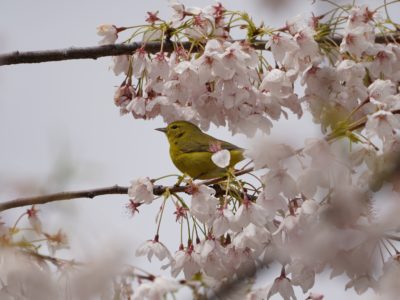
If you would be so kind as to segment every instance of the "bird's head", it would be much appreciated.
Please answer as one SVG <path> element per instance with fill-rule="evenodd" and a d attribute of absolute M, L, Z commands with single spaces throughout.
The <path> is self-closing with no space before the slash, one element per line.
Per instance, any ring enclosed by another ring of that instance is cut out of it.
<path fill-rule="evenodd" d="M 187 121 L 177 121 L 170 123 L 167 127 L 163 128 L 158 128 L 154 130 L 156 130 L 165 133 L 170 143 L 172 143 L 182 138 L 190 138 L 194 133 L 201 132 L 201 130 L 195 125 L 194 124 Z"/>

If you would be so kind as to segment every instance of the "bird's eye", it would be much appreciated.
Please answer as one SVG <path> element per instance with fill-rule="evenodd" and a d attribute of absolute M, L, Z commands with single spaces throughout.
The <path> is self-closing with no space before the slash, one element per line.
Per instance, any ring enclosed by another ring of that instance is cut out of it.
<path fill-rule="evenodd" d="M 171 126 L 172 129 L 177 129 L 179 127 L 176 125 Z"/>

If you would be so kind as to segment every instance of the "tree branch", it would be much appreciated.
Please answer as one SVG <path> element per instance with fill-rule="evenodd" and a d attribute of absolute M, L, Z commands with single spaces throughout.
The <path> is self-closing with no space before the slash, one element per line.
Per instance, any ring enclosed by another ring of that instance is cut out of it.
<path fill-rule="evenodd" d="M 35 205 L 44 204 L 50 202 L 54 202 L 64 200 L 70 200 L 80 198 L 93 198 L 97 196 L 115 194 L 128 194 L 128 187 L 120 186 L 116 185 L 108 187 L 95 189 L 77 191 L 63 192 L 39 196 L 19 198 L 1 203 L 0 204 L 0 212 L 6 210 L 13 208 L 31 205 Z M 185 192 L 187 188 L 186 186 L 169 186 L 155 185 L 153 189 L 153 195 L 161 196 L 167 189 L 172 193 Z M 225 179 L 225 177 L 224 177 L 201 181 L 198 184 L 210 185 L 218 183 Z M 241 170 L 235 172 L 236 177 L 253 171 L 253 168 L 249 168 Z"/>
<path fill-rule="evenodd" d="M 161 47 L 161 42 L 149 42 L 145 43 L 139 42 L 134 42 L 130 44 L 115 44 L 90 47 L 58 49 L 54 50 L 36 51 L 21 52 L 17 51 L 0 55 L 0 66 L 6 65 L 30 63 L 40 63 L 44 62 L 68 60 L 79 59 L 96 59 L 100 57 L 122 55 L 126 54 L 127 55 L 131 54 L 138 49 L 142 47 L 148 52 L 153 53 L 159 52 Z M 179 46 L 188 49 L 192 46 L 192 42 L 183 42 L 179 44 L 167 41 L 164 41 L 163 46 L 163 51 L 170 52 L 174 50 L 174 47 Z M 396 35 L 388 35 L 386 36 L 380 35 L 376 37 L 376 42 L 379 43 L 400 42 L 400 37 L 397 33 Z M 258 50 L 263 50 L 267 41 L 262 40 L 252 42 L 254 48 Z M 341 44 L 342 37 L 333 37 L 328 40 L 333 41 L 337 44 Z M 196 47 L 191 51 L 197 51 Z M 239 42 L 244 40 L 235 40 Z"/>
<path fill-rule="evenodd" d="M 121 55 L 126 54 L 131 54 L 138 49 L 144 46 L 145 50 L 151 53 L 155 53 L 159 51 L 161 46 L 161 42 L 148 42 L 145 46 L 140 42 L 134 42 L 130 44 L 114 44 L 90 47 L 59 49 L 54 50 L 36 51 L 21 52 L 17 51 L 0 55 L 0 66 L 5 65 L 29 63 L 39 63 L 43 62 L 67 60 L 80 59 L 96 59 L 100 57 Z M 173 49 L 173 44 L 166 42 L 163 47 L 165 52 L 171 52 Z M 185 47 L 189 47 L 191 43 L 187 42 L 182 45 Z"/>
<path fill-rule="evenodd" d="M 107 56 L 128 55 L 143 47 L 148 53 L 156 53 L 160 51 L 161 47 L 161 42 L 149 42 L 145 43 L 139 42 L 134 42 L 130 44 L 116 44 L 79 48 L 73 48 L 39 51 L 35 51 L 21 52 L 17 51 L 0 55 L 0 66 L 6 65 L 30 63 L 40 63 L 45 62 L 79 59 L 95 59 Z M 163 48 L 163 52 L 172 52 L 176 46 L 180 46 L 186 49 L 190 49 L 192 42 L 183 42 L 178 44 L 170 42 L 164 41 Z M 255 47 L 258 49 L 265 49 L 265 41 L 260 41 Z M 197 47 L 195 47 L 191 50 L 197 51 Z"/>
<path fill-rule="evenodd" d="M 62 265 L 79 266 L 84 266 L 84 263 L 79 262 L 72 260 L 63 259 L 47 255 L 44 255 L 37 252 L 29 251 L 21 251 L 22 254 L 34 257 L 40 261 L 48 261 L 50 262 L 57 267 L 64 266 Z"/>

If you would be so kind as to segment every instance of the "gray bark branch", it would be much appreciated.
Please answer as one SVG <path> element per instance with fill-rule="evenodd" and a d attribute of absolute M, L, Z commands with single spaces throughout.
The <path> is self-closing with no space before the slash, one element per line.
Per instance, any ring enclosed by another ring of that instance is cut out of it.
<path fill-rule="evenodd" d="M 123 55 L 128 55 L 143 47 L 148 53 L 156 53 L 160 51 L 161 47 L 161 42 L 149 42 L 145 43 L 139 42 L 134 42 L 130 44 L 117 44 L 87 47 L 59 49 L 39 51 L 30 51 L 24 52 L 16 51 L 4 54 L 0 54 L 0 66 L 18 64 L 26 64 L 47 62 L 56 61 L 80 59 L 96 59 L 101 57 Z M 163 52 L 172 52 L 177 45 L 189 50 L 192 45 L 191 42 L 175 43 L 165 41 L 163 45 Z M 387 43 L 391 42 L 396 43 L 400 42 L 400 36 L 396 34 L 386 36 L 380 35 L 376 37 L 376 43 Z M 258 50 L 263 50 L 267 41 L 263 40 L 253 41 L 253 47 Z M 333 37 L 329 39 L 339 45 L 341 42 L 341 37 Z M 197 51 L 197 47 L 194 47 L 193 51 Z"/>

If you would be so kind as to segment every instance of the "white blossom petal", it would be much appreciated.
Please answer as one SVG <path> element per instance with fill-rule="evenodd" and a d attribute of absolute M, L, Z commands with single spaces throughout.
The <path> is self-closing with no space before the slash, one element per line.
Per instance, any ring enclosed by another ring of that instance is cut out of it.
<path fill-rule="evenodd" d="M 226 168 L 230 163 L 230 158 L 231 158 L 229 150 L 224 149 L 219 151 L 218 151 L 211 156 L 212 161 L 219 167 L 222 168 Z"/>

